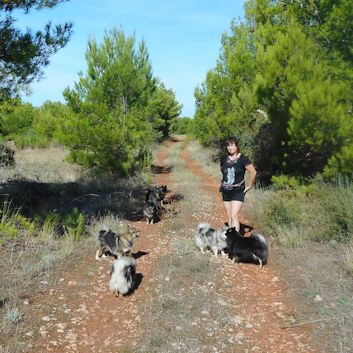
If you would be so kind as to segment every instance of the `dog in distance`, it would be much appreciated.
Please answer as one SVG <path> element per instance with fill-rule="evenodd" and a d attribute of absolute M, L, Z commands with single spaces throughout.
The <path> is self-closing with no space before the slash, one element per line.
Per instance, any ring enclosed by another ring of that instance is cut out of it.
<path fill-rule="evenodd" d="M 168 190 L 166 185 L 162 185 L 160 186 L 153 186 L 148 188 L 145 199 L 147 205 L 158 207 L 158 206 L 161 207 L 164 199 Z"/>
<path fill-rule="evenodd" d="M 163 201 L 167 192 L 167 185 L 162 185 L 160 186 L 155 186 L 149 187 L 146 193 L 145 199 L 146 203 L 143 212 L 145 219 L 147 224 L 152 224 L 160 220 L 162 212 L 166 210 L 162 207 Z"/>
<path fill-rule="evenodd" d="M 143 211 L 144 216 L 145 218 L 146 224 L 152 224 L 157 221 L 160 220 L 160 213 L 158 209 L 158 207 L 150 205 L 146 205 Z"/>

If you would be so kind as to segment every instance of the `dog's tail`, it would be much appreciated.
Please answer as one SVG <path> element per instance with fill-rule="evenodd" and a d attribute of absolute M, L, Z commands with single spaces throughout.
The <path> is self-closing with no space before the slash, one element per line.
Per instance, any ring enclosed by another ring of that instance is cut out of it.
<path fill-rule="evenodd" d="M 268 247 L 267 242 L 263 235 L 255 233 L 252 236 L 256 239 L 258 243 L 258 247 L 253 255 L 255 260 L 256 260 L 259 262 L 260 268 L 267 263 L 268 253 Z"/>
<path fill-rule="evenodd" d="M 201 223 L 197 226 L 196 231 L 197 233 L 206 234 L 209 230 L 211 227 L 212 226 L 208 223 Z"/>
<path fill-rule="evenodd" d="M 264 236 L 260 234 L 256 233 L 253 233 L 252 236 L 253 237 L 260 243 L 266 246 L 267 246 L 267 242 Z"/>

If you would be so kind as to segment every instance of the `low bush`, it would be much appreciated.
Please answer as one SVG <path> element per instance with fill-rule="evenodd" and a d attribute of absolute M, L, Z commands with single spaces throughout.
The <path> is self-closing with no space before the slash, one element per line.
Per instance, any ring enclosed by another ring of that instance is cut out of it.
<path fill-rule="evenodd" d="M 286 237 L 284 243 L 288 243 L 292 246 L 300 242 L 294 241 L 292 236 L 288 236 L 289 233 L 301 234 L 302 239 L 310 239 L 320 241 L 330 241 L 349 242 L 353 237 L 353 183 L 348 181 L 331 184 L 315 181 L 306 187 L 302 185 L 294 186 L 294 183 L 291 188 L 281 189 L 270 188 L 266 189 L 257 189 L 254 193 L 249 194 L 246 206 L 248 210 L 254 217 L 257 224 L 265 232 L 277 236 Z M 293 237 L 297 239 L 297 234 Z"/>

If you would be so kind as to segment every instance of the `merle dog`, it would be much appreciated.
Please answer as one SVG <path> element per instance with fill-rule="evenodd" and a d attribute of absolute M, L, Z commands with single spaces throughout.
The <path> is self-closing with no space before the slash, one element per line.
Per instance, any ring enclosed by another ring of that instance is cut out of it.
<path fill-rule="evenodd" d="M 262 265 L 266 264 L 268 256 L 268 248 L 267 243 L 264 237 L 260 234 L 253 233 L 249 238 L 243 236 L 234 228 L 229 228 L 226 232 L 226 239 L 229 256 L 234 262 L 240 262 L 260 264 L 259 265 L 262 269 Z"/>
<path fill-rule="evenodd" d="M 229 228 L 225 226 L 225 227 L 218 229 L 212 228 L 209 223 L 200 223 L 194 231 L 195 235 L 195 240 L 196 246 L 200 249 L 201 253 L 210 249 L 215 254 L 213 255 L 217 256 L 219 252 L 223 255 L 225 250 L 227 246 L 226 239 L 227 239 L 226 234 L 226 230 Z"/>

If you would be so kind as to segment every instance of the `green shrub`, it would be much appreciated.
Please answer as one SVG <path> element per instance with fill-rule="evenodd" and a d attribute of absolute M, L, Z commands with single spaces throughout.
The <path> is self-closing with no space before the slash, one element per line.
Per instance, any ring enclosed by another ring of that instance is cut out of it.
<path fill-rule="evenodd" d="M 69 214 L 65 217 L 65 223 L 66 233 L 68 237 L 69 238 L 74 241 L 80 240 L 84 233 L 85 229 L 85 218 L 84 214 L 79 212 L 77 208 L 73 208 Z"/>
<path fill-rule="evenodd" d="M 323 184 L 320 188 L 321 192 L 320 203 L 321 208 L 327 220 L 326 223 L 326 227 L 322 233 L 320 238 L 327 239 L 333 239 L 341 241 L 348 241 L 353 239 L 353 183 L 349 183 L 344 185 L 335 185 Z"/>
<path fill-rule="evenodd" d="M 271 189 L 265 190 L 256 190 L 256 194 L 249 195 L 247 208 L 253 213 L 259 226 L 265 232 L 279 237 L 279 241 L 290 246 L 298 246 L 303 239 L 311 239 L 321 241 L 328 241 L 333 240 L 343 242 L 348 242 L 353 239 L 353 183 L 348 181 L 339 181 L 335 184 L 328 184 L 319 180 L 307 185 L 300 185 L 295 187 L 282 189 L 275 191 Z"/>
<path fill-rule="evenodd" d="M 277 226 L 291 226 L 297 219 L 296 210 L 292 207 L 288 207 L 292 200 L 288 195 L 290 194 L 281 193 L 277 193 L 278 196 L 274 196 L 268 203 L 269 204 L 265 205 L 264 216 L 265 227 L 272 230 Z M 283 198 L 287 196 L 287 199 Z"/>
<path fill-rule="evenodd" d="M 17 228 L 13 225 L 10 223 L 0 223 L 0 244 L 2 244 L 11 239 L 14 239 L 18 237 L 19 236 L 19 232 Z"/>
<path fill-rule="evenodd" d="M 16 215 L 15 213 L 14 220 L 15 221 L 17 228 L 18 228 L 24 231 L 28 236 L 32 236 L 35 234 L 36 228 L 36 224 L 35 222 L 30 220 L 23 216 L 19 213 L 17 213 Z"/>
<path fill-rule="evenodd" d="M 300 181 L 294 176 L 290 176 L 283 174 L 276 176 L 275 175 L 271 177 L 271 181 L 273 184 L 273 186 L 279 189 L 291 188 L 295 188 L 299 186 L 300 185 Z"/>
<path fill-rule="evenodd" d="M 9 135 L 9 138 L 13 140 L 16 146 L 17 147 L 22 149 L 25 148 L 45 148 L 49 146 L 51 142 L 46 136 L 38 134 L 36 131 L 31 128 L 22 134 L 16 135 Z"/>
<path fill-rule="evenodd" d="M 42 226 L 40 230 L 40 235 L 42 239 L 50 239 L 54 237 L 56 233 L 56 230 L 60 222 L 59 215 L 56 213 L 49 213 L 46 217 Z"/>
<path fill-rule="evenodd" d="M 6 146 L 0 143 L 0 167 L 14 167 L 15 164 L 14 151 L 9 148 Z"/>

